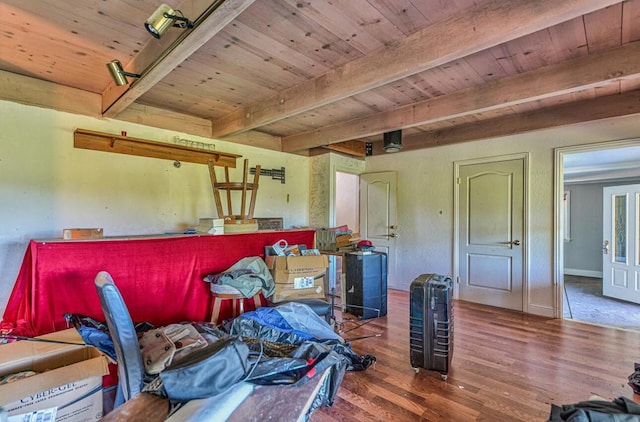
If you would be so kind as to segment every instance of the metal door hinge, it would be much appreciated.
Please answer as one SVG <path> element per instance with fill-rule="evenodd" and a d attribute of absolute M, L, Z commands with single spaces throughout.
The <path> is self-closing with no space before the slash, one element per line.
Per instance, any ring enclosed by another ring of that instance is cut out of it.
<path fill-rule="evenodd" d="M 456 284 L 460 284 L 460 277 L 458 276 L 456 276 Z"/>

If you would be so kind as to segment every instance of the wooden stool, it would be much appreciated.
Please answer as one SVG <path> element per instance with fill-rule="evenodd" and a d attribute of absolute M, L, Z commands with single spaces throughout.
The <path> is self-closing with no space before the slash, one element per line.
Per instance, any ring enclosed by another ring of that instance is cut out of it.
<path fill-rule="evenodd" d="M 209 161 L 209 166 L 210 178 L 218 217 L 226 220 L 231 219 L 237 224 L 244 222 L 248 224 L 256 224 L 257 231 L 257 221 L 253 219 L 259 181 L 261 166 L 257 164 L 252 184 L 248 182 L 248 176 L 249 172 L 248 159 L 244 159 L 244 165 L 242 182 L 231 182 L 229 179 L 229 171 L 228 167 L 224 167 L 225 175 L 225 182 L 219 182 L 216 177 L 214 161 Z M 233 211 L 231 191 L 240 191 L 241 199 L 240 213 L 236 215 Z M 226 191 L 227 214 L 224 213 L 220 194 L 220 190 Z M 247 212 L 246 196 L 250 191 L 250 198 Z"/>
<path fill-rule="evenodd" d="M 259 293 L 250 298 L 246 298 L 242 293 L 213 293 L 214 299 L 211 322 L 217 326 L 220 315 L 222 301 L 231 300 L 232 312 L 232 317 L 236 317 L 244 313 L 244 299 L 253 299 L 256 309 L 262 306 Z"/>

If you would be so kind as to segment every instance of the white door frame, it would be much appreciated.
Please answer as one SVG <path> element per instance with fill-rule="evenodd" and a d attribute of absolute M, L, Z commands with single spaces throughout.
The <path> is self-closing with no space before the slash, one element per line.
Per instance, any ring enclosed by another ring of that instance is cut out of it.
<path fill-rule="evenodd" d="M 602 142 L 590 144 L 555 148 L 554 153 L 554 225 L 553 223 L 554 240 L 553 269 L 554 317 L 563 319 L 564 283 L 564 231 L 562 219 L 563 211 L 564 177 L 564 164 L 563 166 L 564 155 L 568 154 L 636 146 L 640 146 L 640 139 L 635 138 L 615 141 Z"/>
<path fill-rule="evenodd" d="M 529 272 L 528 259 L 528 247 L 529 207 L 529 153 L 519 153 L 459 161 L 454 161 L 454 204 L 453 209 L 454 213 L 453 248 L 454 298 L 459 298 L 459 282 L 460 278 L 459 259 L 459 204 L 459 186 L 458 182 L 461 166 L 476 164 L 481 164 L 518 159 L 523 159 L 523 202 L 523 234 L 522 245 L 523 257 L 522 292 L 523 296 L 522 300 L 523 312 L 528 314 L 528 276 Z"/>

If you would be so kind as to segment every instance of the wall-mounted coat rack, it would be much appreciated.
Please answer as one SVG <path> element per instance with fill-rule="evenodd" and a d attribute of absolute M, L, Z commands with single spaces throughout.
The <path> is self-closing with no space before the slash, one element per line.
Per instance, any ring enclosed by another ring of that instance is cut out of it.
<path fill-rule="evenodd" d="M 74 147 L 78 148 L 148 157 L 203 164 L 213 163 L 213 165 L 218 166 L 236 168 L 236 159 L 242 155 L 240 155 L 196 148 L 188 146 L 152 141 L 127 136 L 104 133 L 77 128 L 74 132 Z"/>
<path fill-rule="evenodd" d="M 281 169 L 260 169 L 259 174 L 259 175 L 270 176 L 271 176 L 272 179 L 281 181 L 281 184 L 285 184 L 285 168 L 281 166 Z M 252 167 L 250 170 L 250 174 L 252 174 L 252 175 L 256 173 L 256 168 Z"/>

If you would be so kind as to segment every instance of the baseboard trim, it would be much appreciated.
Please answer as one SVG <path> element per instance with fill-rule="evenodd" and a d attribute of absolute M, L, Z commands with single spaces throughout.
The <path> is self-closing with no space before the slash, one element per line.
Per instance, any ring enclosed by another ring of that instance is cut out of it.
<path fill-rule="evenodd" d="M 573 269 L 565 268 L 564 270 L 564 274 L 569 275 L 580 276 L 597 278 L 601 278 L 604 276 L 603 275 L 602 271 L 593 271 L 587 270 Z"/>
<path fill-rule="evenodd" d="M 529 304 L 528 307 L 528 311 L 527 313 L 545 317 L 553 318 L 555 317 L 554 313 L 554 309 L 551 307 L 539 305 Z"/>

